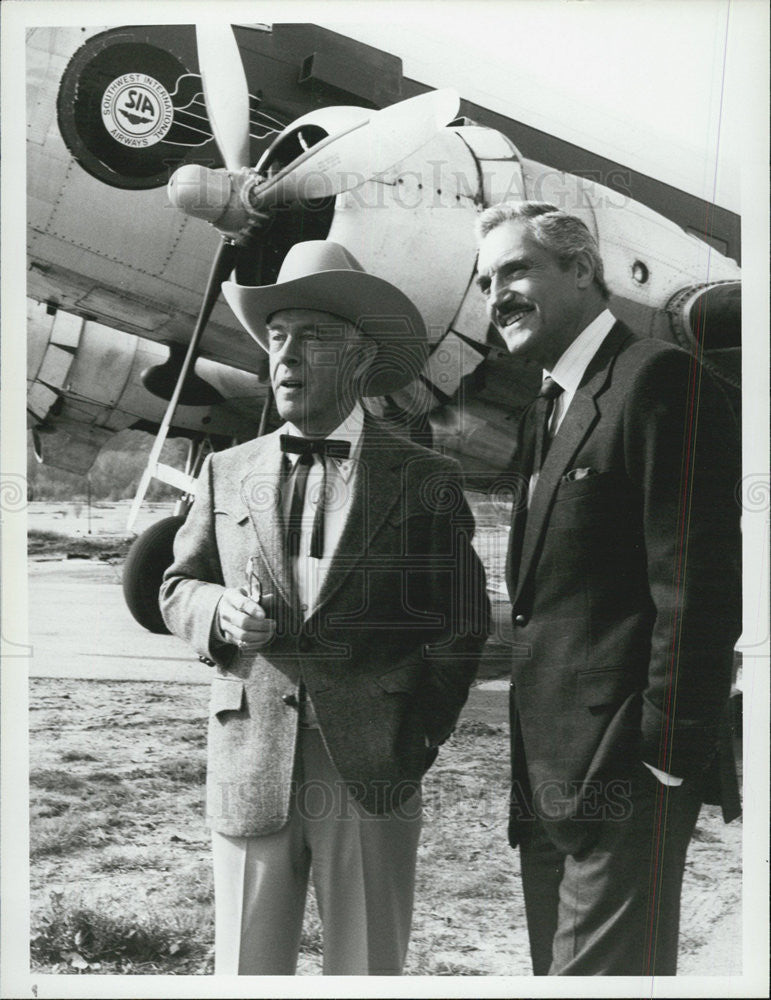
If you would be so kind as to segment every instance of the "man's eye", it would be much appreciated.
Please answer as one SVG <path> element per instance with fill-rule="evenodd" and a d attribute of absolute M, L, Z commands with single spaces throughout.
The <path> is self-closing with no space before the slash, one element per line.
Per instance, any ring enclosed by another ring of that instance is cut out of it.
<path fill-rule="evenodd" d="M 490 292 L 491 284 L 490 280 L 487 278 L 483 278 L 478 280 L 478 286 L 483 296 L 489 296 Z"/>

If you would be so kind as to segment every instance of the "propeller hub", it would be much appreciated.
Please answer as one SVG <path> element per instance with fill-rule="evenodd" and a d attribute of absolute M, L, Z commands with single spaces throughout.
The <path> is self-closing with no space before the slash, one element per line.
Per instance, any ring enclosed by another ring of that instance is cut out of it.
<path fill-rule="evenodd" d="M 230 202 L 232 189 L 231 179 L 227 171 L 215 170 L 196 164 L 187 164 L 177 169 L 170 179 L 167 188 L 169 200 L 173 206 L 188 215 L 206 220 L 213 223 L 222 217 Z"/>

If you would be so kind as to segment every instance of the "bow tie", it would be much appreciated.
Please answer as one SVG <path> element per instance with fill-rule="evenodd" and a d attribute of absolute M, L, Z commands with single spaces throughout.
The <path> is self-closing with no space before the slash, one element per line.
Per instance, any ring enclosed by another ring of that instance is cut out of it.
<path fill-rule="evenodd" d="M 314 455 L 327 456 L 339 459 L 348 459 L 350 451 L 350 441 L 325 438 L 319 439 L 309 439 L 283 433 L 280 437 L 280 444 L 282 452 L 303 455 Z"/>

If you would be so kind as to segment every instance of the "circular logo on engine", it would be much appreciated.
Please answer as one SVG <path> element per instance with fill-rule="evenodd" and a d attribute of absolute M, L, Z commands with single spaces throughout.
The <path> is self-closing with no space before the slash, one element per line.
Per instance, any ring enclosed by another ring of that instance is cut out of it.
<path fill-rule="evenodd" d="M 173 107 L 170 95 L 164 86 L 151 76 L 139 73 L 127 73 L 113 80 L 104 92 L 101 103 L 101 114 L 104 125 L 110 135 L 121 144 L 128 147 L 147 147 L 160 142 L 169 131 L 173 123 Z"/>

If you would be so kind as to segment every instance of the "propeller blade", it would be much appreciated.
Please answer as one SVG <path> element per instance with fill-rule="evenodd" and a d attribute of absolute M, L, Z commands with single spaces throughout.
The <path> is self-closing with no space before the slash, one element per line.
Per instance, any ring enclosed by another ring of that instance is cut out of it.
<path fill-rule="evenodd" d="M 214 136 L 228 171 L 233 172 L 249 166 L 249 93 L 240 53 L 231 26 L 226 24 L 208 24 L 196 26 L 196 36 L 199 64 L 207 110 Z"/>
<path fill-rule="evenodd" d="M 220 295 L 222 282 L 227 279 L 235 266 L 237 251 L 237 247 L 230 241 L 223 239 L 215 255 L 197 321 L 178 375 L 176 383 L 149 454 L 147 465 L 141 477 L 128 517 L 127 530 L 131 532 L 146 492 L 158 469 L 161 451 L 170 430 L 188 374 L 194 365 L 205 329 L 212 311 Z"/>
<path fill-rule="evenodd" d="M 252 205 L 259 210 L 292 202 L 332 196 L 359 186 L 375 175 L 385 171 L 418 149 L 433 137 L 435 133 L 455 117 L 459 106 L 459 96 L 450 88 L 428 92 L 373 113 L 368 121 L 331 136 L 317 144 L 297 158 L 251 194 Z"/>

